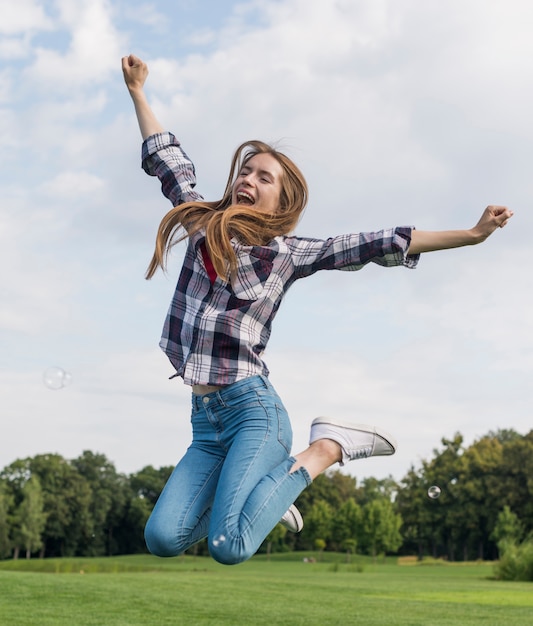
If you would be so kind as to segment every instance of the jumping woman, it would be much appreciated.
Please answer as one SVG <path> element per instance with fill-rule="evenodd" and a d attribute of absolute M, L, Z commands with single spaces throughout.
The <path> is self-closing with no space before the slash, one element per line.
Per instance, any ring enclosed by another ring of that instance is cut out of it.
<path fill-rule="evenodd" d="M 334 464 L 375 456 L 395 454 L 396 443 L 393 437 L 379 428 L 321 417 L 312 421 L 309 447 L 297 455 L 291 456 L 292 432 L 288 414 L 268 378 L 269 372 L 262 356 L 271 332 L 271 325 L 287 290 L 294 282 L 322 270 L 359 270 L 369 263 L 415 268 L 421 253 L 480 243 L 509 220 L 513 212 L 502 206 L 488 206 L 476 226 L 468 230 L 427 232 L 404 226 L 376 232 L 343 235 L 321 240 L 292 235 L 307 202 L 308 190 L 303 174 L 288 157 L 261 141 L 247 141 L 238 148 L 232 160 L 228 181 L 221 200 L 208 202 L 196 191 L 195 168 L 175 136 L 161 127 L 149 105 L 143 89 L 148 73 L 146 64 L 134 54 L 122 59 L 123 76 L 133 101 L 142 137 L 142 165 L 147 174 L 160 178 L 162 191 L 174 206 L 160 222 L 154 254 L 145 276 L 150 279 L 159 268 L 165 269 L 167 254 L 175 242 L 187 240 L 185 257 L 164 326 L 160 344 L 176 372 L 192 390 L 192 443 L 166 483 L 145 528 L 147 548 L 157 556 L 177 556 L 207 536 L 211 557 L 224 564 L 237 564 L 252 556 L 278 521 L 297 533 L 304 523 L 293 502 L 315 477 Z"/>

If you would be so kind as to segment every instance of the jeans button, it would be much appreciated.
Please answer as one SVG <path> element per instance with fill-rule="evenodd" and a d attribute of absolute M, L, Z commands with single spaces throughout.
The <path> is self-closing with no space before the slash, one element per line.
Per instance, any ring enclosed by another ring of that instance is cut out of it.
<path fill-rule="evenodd" d="M 210 399 L 208 398 L 210 397 L 204 397 L 203 399 L 203 403 L 206 404 L 208 404 Z"/>

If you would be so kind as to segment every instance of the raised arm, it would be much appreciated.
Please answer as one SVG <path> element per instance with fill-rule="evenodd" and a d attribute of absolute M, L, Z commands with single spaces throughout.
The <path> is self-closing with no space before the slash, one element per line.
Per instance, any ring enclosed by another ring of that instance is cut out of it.
<path fill-rule="evenodd" d="M 413 230 L 409 250 L 409 255 L 439 250 L 455 248 L 470 245 L 474 245 L 484 241 L 498 228 L 503 228 L 513 215 L 513 212 L 506 207 L 502 206 L 495 206 L 491 205 L 486 208 L 477 224 L 473 228 L 465 230 L 441 231 L 437 231 L 433 232 L 429 231 Z"/>
<path fill-rule="evenodd" d="M 144 84 L 148 75 L 148 69 L 146 64 L 139 58 L 132 54 L 122 58 L 122 68 L 125 82 L 133 101 L 141 133 L 143 140 L 154 134 L 164 132 L 163 128 L 159 123 L 147 101 L 144 91 Z"/>

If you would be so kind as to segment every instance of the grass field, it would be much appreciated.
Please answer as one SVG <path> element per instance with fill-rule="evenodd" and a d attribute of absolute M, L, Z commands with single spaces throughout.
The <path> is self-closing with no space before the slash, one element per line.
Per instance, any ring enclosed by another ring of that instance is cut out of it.
<path fill-rule="evenodd" d="M 523 626 L 533 623 L 533 584 L 502 582 L 490 579 L 494 570 L 491 564 L 446 564 L 442 563 L 398 565 L 395 559 L 376 564 L 359 558 L 356 564 L 344 564 L 342 555 L 326 555 L 323 562 L 304 563 L 301 555 L 276 555 L 268 562 L 265 557 L 257 557 L 239 566 L 224 567 L 207 558 L 180 558 L 165 560 L 143 555 L 101 559 L 60 559 L 0 562 L 0 623 L 12 626 L 86 626 L 243 625 L 344 625 L 349 624 L 386 625 Z"/>

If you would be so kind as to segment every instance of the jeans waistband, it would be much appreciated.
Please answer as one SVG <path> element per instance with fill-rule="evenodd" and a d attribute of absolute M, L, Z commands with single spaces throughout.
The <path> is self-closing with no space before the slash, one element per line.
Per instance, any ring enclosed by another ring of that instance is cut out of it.
<path fill-rule="evenodd" d="M 271 384 L 267 377 L 263 375 L 254 375 L 254 376 L 239 380 L 216 391 L 203 395 L 192 394 L 192 401 L 194 408 L 199 409 L 204 403 L 204 399 L 208 398 L 217 399 L 223 404 L 238 397 L 247 391 L 250 391 L 256 388 L 271 388 Z"/>

